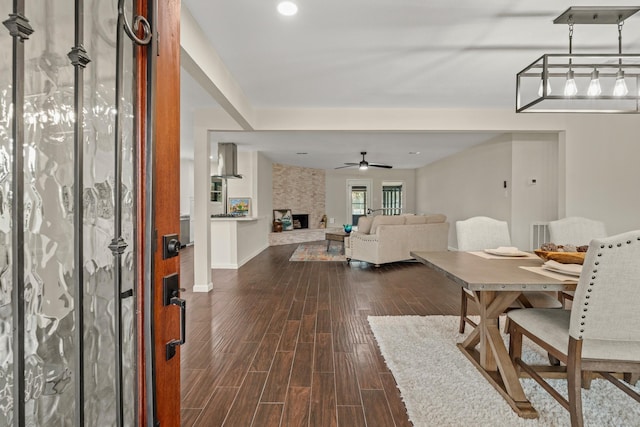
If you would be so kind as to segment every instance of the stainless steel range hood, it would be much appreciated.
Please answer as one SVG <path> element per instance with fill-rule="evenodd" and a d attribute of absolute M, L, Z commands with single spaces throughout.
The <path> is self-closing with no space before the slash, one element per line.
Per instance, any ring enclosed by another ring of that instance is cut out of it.
<path fill-rule="evenodd" d="M 237 171 L 237 147 L 235 143 L 218 143 L 218 163 L 217 174 L 213 177 L 226 178 L 243 178 Z"/>

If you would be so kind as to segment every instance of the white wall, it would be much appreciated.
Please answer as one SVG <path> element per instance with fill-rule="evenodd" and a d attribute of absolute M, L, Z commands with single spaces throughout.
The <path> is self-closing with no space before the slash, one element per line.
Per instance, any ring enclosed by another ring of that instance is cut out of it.
<path fill-rule="evenodd" d="M 193 159 L 180 158 L 180 211 L 181 215 L 186 215 L 191 214 L 190 210 L 191 210 L 190 202 L 194 195 L 194 168 Z"/>
<path fill-rule="evenodd" d="M 566 136 L 566 216 L 583 216 L 604 221 L 609 234 L 615 234 L 640 228 L 640 119 L 635 115 L 591 115 L 585 118 L 579 116 L 571 117 L 568 121 Z"/>
<path fill-rule="evenodd" d="M 502 220 L 509 221 L 511 216 L 512 164 L 512 148 L 511 139 L 506 136 L 469 149 L 421 168 L 417 170 L 416 186 L 417 196 L 417 211 L 429 213 L 444 213 L 451 225 L 449 235 L 449 247 L 457 247 L 457 238 L 455 232 L 455 222 L 469 217 L 482 215 Z M 507 189 L 502 185 L 507 181 Z"/>
<path fill-rule="evenodd" d="M 328 218 L 334 218 L 334 224 L 343 225 L 341 224 L 351 223 L 351 219 L 347 215 L 348 211 L 347 206 L 347 179 L 368 179 L 372 180 L 371 209 L 377 209 L 381 207 L 382 185 L 382 181 L 401 181 L 404 183 L 405 195 L 405 212 L 410 213 L 416 213 L 416 171 L 413 169 L 396 169 L 388 170 L 369 168 L 366 172 L 362 173 L 357 168 L 353 170 L 327 170 L 325 175 L 326 195 L 326 211 Z"/>
<path fill-rule="evenodd" d="M 273 162 L 261 153 L 256 153 L 257 157 L 257 173 L 255 177 L 257 181 L 256 185 L 257 191 L 256 197 L 257 201 L 255 204 L 257 211 L 256 215 L 260 217 L 259 221 L 268 247 L 268 235 L 272 230 L 273 206 L 272 192 L 273 184 Z"/>
<path fill-rule="evenodd" d="M 513 245 L 526 250 L 532 249 L 530 242 L 530 231 L 532 222 L 545 222 L 557 218 L 558 206 L 558 134 L 522 133 L 514 135 L 507 134 L 485 144 L 474 147 L 419 169 L 417 173 L 417 197 L 419 209 L 446 214 L 451 225 L 449 243 L 450 247 L 458 246 L 454 222 L 474 216 L 487 216 L 508 222 Z M 532 179 L 536 179 L 536 185 L 531 184 Z M 503 187 L 507 180 L 507 189 Z"/>
<path fill-rule="evenodd" d="M 255 198 L 256 190 L 254 186 L 254 179 L 257 169 L 256 160 L 254 154 L 256 153 L 246 152 L 237 152 L 237 170 L 238 174 L 242 175 L 243 179 L 227 179 L 227 197 L 248 197 Z"/>
<path fill-rule="evenodd" d="M 534 250 L 530 243 L 530 230 L 532 222 L 545 222 L 558 218 L 558 134 L 519 134 L 513 136 L 512 155 L 512 200 L 510 224 L 512 241 L 514 245 L 524 250 Z M 536 184 L 531 183 L 532 178 L 536 180 Z"/>

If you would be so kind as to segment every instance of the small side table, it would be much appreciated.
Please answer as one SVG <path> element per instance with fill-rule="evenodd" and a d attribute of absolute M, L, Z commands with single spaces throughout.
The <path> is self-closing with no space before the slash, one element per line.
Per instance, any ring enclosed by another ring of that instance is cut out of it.
<path fill-rule="evenodd" d="M 333 241 L 341 242 L 342 246 L 342 251 L 344 254 L 344 241 L 345 237 L 349 236 L 349 233 L 343 232 L 345 231 L 340 230 L 340 231 L 325 232 L 325 238 L 327 241 L 327 252 L 329 251 L 332 240 Z"/>

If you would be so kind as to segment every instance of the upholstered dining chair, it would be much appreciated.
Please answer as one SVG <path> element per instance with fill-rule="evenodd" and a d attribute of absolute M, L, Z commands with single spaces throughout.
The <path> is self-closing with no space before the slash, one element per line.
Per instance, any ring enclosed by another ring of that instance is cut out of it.
<path fill-rule="evenodd" d="M 484 216 L 477 216 L 464 220 L 456 221 L 457 245 L 459 251 L 480 251 L 486 249 L 508 246 L 512 245 L 507 222 Z M 519 308 L 530 305 L 534 307 L 549 307 L 558 308 L 562 306 L 559 301 L 551 295 L 543 292 L 523 292 L 524 300 L 513 308 Z M 475 301 L 472 291 L 462 288 L 461 293 L 460 319 L 459 330 L 460 334 L 464 332 L 466 324 L 476 327 L 477 325 L 468 315 L 468 300 Z"/>
<path fill-rule="evenodd" d="M 577 246 L 588 245 L 591 240 L 595 238 L 602 238 L 607 236 L 606 228 L 603 222 L 581 217 L 573 216 L 575 217 L 568 217 L 553 221 L 548 222 L 550 241 L 557 244 L 572 244 Z"/>
<path fill-rule="evenodd" d="M 549 222 L 548 225 L 550 241 L 557 244 L 570 244 L 578 246 L 588 245 L 591 240 L 595 238 L 602 238 L 607 236 L 606 228 L 603 222 L 582 217 L 572 216 Z M 573 300 L 573 291 L 562 291 L 560 294 L 560 300 L 564 306 L 565 300 Z"/>
<path fill-rule="evenodd" d="M 510 355 L 514 363 L 532 377 L 564 407 L 569 410 L 572 426 L 583 426 L 581 396 L 582 376 L 592 371 L 597 372 L 640 403 L 640 395 L 610 373 L 640 373 L 640 311 L 638 307 L 640 299 L 640 229 L 606 238 L 591 240 L 571 310 L 522 309 L 509 311 Z M 521 360 L 523 334 L 565 364 L 568 383 L 568 400 L 553 388 L 531 367 Z"/>

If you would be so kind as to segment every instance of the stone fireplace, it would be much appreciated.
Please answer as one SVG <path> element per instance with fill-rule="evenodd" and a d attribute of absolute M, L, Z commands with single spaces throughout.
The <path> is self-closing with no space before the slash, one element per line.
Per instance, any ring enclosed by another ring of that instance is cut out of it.
<path fill-rule="evenodd" d="M 307 229 L 311 230 L 320 228 L 320 222 L 324 214 L 326 214 L 325 203 L 325 171 L 320 169 L 306 168 L 273 163 L 273 171 L 272 192 L 273 196 L 272 205 L 278 209 L 283 208 L 290 209 L 293 214 L 308 214 Z"/>

